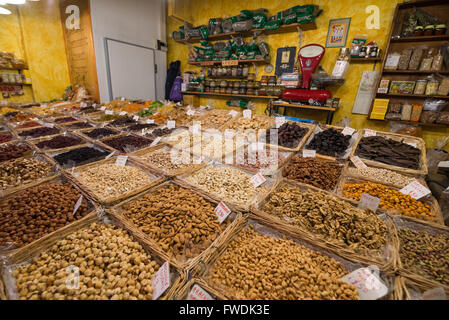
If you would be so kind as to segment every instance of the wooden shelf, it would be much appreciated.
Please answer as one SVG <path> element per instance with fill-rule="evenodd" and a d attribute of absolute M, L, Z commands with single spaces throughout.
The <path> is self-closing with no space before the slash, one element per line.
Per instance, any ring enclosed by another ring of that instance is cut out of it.
<path fill-rule="evenodd" d="M 369 62 L 378 62 L 382 61 L 382 57 L 370 58 L 354 58 L 350 57 L 350 62 L 358 63 Z"/>
<path fill-rule="evenodd" d="M 369 118 L 369 120 L 376 121 L 390 121 L 407 124 L 414 125 L 416 125 L 426 127 L 446 128 L 449 128 L 449 125 L 432 123 L 424 123 L 412 121 L 397 120 L 393 120 L 383 119 L 384 120 L 378 119 L 373 119 Z"/>
<path fill-rule="evenodd" d="M 436 73 L 443 74 L 449 74 L 449 70 L 432 71 L 428 71 L 410 70 L 383 70 L 383 74 L 408 74 L 412 75 L 417 74 L 417 75 L 424 74 L 438 74 Z"/>
<path fill-rule="evenodd" d="M 239 98 L 256 99 L 268 100 L 273 99 L 277 99 L 280 97 L 274 96 L 264 96 L 244 95 L 225 94 L 217 93 L 199 92 L 187 91 L 183 91 L 182 94 L 191 95 L 208 96 L 227 97 Z"/>
<path fill-rule="evenodd" d="M 449 35 L 439 35 L 437 36 L 423 36 L 415 37 L 397 38 L 393 38 L 389 41 L 392 43 L 405 42 L 415 42 L 434 41 L 445 41 L 449 40 Z"/>
<path fill-rule="evenodd" d="M 0 83 L 0 86 L 32 86 L 32 84 L 18 83 Z"/>
<path fill-rule="evenodd" d="M 246 77 L 242 76 L 238 77 L 230 76 L 211 76 L 207 78 L 210 79 L 214 79 L 212 80 L 221 79 L 231 79 L 231 80 L 233 79 L 238 80 L 247 79 L 247 75 Z"/>
<path fill-rule="evenodd" d="M 27 67 L 23 68 L 16 68 L 12 67 L 9 67 L 5 68 L 0 68 L 0 70 L 13 70 L 17 71 L 24 70 L 28 70 L 28 69 Z"/>
<path fill-rule="evenodd" d="M 428 95 L 424 95 L 408 94 L 403 94 L 383 93 L 377 93 L 376 96 L 393 97 L 397 97 L 416 98 L 425 98 L 444 99 L 449 99 L 449 96 Z"/>
<path fill-rule="evenodd" d="M 272 106 L 281 107 L 297 108 L 306 109 L 310 109 L 326 111 L 334 111 L 338 110 L 336 108 L 321 106 L 314 106 L 298 104 L 284 103 L 272 103 Z"/>
<path fill-rule="evenodd" d="M 266 58 L 268 59 L 261 59 L 241 60 L 235 60 L 238 64 L 247 63 L 253 63 L 260 64 L 269 63 L 270 59 L 271 58 Z M 223 61 L 202 61 L 200 62 L 189 62 L 189 66 L 190 65 L 209 66 L 219 64 L 221 65 Z M 223 60 L 226 61 L 230 61 L 228 60 Z"/>
<path fill-rule="evenodd" d="M 232 38 L 232 36 L 237 36 L 242 35 L 247 37 L 252 35 L 256 32 L 260 32 L 260 33 L 269 35 L 272 34 L 276 34 L 287 33 L 296 31 L 299 26 L 303 31 L 315 30 L 317 28 L 315 22 L 304 24 L 297 24 L 299 23 L 288 25 L 282 25 L 279 29 L 270 31 L 271 30 L 259 29 L 254 29 L 250 31 L 225 33 L 216 35 L 210 35 L 207 40 L 212 41 L 227 40 Z M 193 38 L 188 40 L 182 39 L 184 40 L 175 40 L 176 42 L 185 44 L 188 43 L 198 43 L 204 39 L 201 38 Z"/>

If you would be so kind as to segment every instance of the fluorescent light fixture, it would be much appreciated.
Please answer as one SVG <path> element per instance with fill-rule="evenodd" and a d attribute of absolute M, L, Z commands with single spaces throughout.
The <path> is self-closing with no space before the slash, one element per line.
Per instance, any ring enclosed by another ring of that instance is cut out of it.
<path fill-rule="evenodd" d="M 25 4 L 26 0 L 5 0 L 4 2 L 7 4 L 15 4 L 13 5 L 21 4 Z"/>
<path fill-rule="evenodd" d="M 11 14 L 11 11 L 5 8 L 1 7 L 0 8 L 0 14 L 3 15 L 7 15 Z"/>

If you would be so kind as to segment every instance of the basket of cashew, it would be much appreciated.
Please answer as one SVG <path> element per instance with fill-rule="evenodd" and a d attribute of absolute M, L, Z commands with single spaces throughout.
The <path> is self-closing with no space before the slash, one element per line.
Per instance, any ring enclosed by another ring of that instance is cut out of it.
<path fill-rule="evenodd" d="M 426 221 L 439 223 L 443 225 L 443 217 L 437 200 L 430 194 L 418 200 L 406 194 L 400 192 L 401 188 L 393 187 L 369 181 L 365 179 L 349 177 L 342 177 L 337 188 L 337 194 L 349 199 L 355 203 L 360 201 L 362 194 L 366 194 L 380 199 L 379 209 L 391 215 L 402 215 L 417 218 Z M 421 179 L 416 180 L 421 183 L 424 187 L 427 187 L 426 183 Z"/>
<path fill-rule="evenodd" d="M 380 265 L 385 270 L 395 268 L 397 257 L 394 226 L 390 218 L 385 214 L 377 216 L 375 212 L 367 209 L 362 210 L 349 201 L 332 193 L 301 183 L 285 179 L 278 181 L 270 193 L 256 205 L 252 207 L 252 212 L 268 223 L 270 222 L 281 225 L 302 238 L 312 242 L 318 246 L 337 252 L 341 256 L 368 264 L 372 263 Z"/>
<path fill-rule="evenodd" d="M 168 264 L 168 270 L 164 259 L 143 242 L 139 237 L 113 217 L 101 214 L 91 217 L 78 224 L 56 233 L 44 241 L 37 242 L 28 248 L 8 257 L 0 267 L 4 291 L 2 299 L 43 300 L 138 300 L 169 299 L 185 280 L 185 273 Z"/>
<path fill-rule="evenodd" d="M 449 295 L 449 228 L 435 223 L 424 223 L 418 219 L 401 216 L 394 216 L 393 220 L 396 226 L 399 241 L 398 244 L 399 260 L 398 262 L 400 275 L 424 292 L 425 291 L 440 287 Z"/>
<path fill-rule="evenodd" d="M 186 185 L 179 182 L 168 181 L 132 198 L 125 201 L 110 209 L 109 212 L 141 236 L 144 241 L 174 265 L 180 268 L 189 268 L 199 262 L 207 251 L 214 250 L 215 243 L 227 235 L 230 228 L 241 215 L 238 211 L 233 211 L 219 217 L 216 208 L 221 206 L 218 201 L 204 195 L 197 194 Z"/>
<path fill-rule="evenodd" d="M 200 264 L 190 271 L 191 276 L 201 278 L 212 288 L 219 292 L 228 299 L 241 300 L 346 300 L 371 299 L 392 299 L 394 277 L 390 274 L 373 265 L 364 265 L 347 260 L 329 251 L 297 238 L 282 226 L 273 224 L 269 225 L 250 214 L 243 217 L 225 242 L 219 244 L 218 248 L 205 258 L 204 263 Z"/>

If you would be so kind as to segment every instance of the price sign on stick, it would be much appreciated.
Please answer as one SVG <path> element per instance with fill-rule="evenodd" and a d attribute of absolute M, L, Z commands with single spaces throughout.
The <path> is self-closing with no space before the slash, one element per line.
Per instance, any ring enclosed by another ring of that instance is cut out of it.
<path fill-rule="evenodd" d="M 376 300 L 384 296 L 388 293 L 388 289 L 385 285 L 379 278 L 379 277 L 373 274 L 370 269 L 371 267 L 366 268 L 362 268 L 358 269 L 343 277 L 342 280 L 350 284 L 354 285 L 357 289 L 359 296 L 361 300 Z"/>
<path fill-rule="evenodd" d="M 128 158 L 128 156 L 118 156 L 115 163 L 116 165 L 125 166 Z"/>
<path fill-rule="evenodd" d="M 229 113 L 229 116 L 230 114 L 233 118 L 234 117 L 239 113 L 237 111 L 233 110 L 232 109 Z"/>
<path fill-rule="evenodd" d="M 349 127 L 345 127 L 343 131 L 342 132 L 343 135 L 352 135 L 355 131 L 355 129 Z"/>
<path fill-rule="evenodd" d="M 260 172 L 259 173 L 251 177 L 250 179 L 253 184 L 254 188 L 256 188 L 264 183 L 266 180 Z"/>
<path fill-rule="evenodd" d="M 154 120 L 150 119 L 148 119 L 147 121 L 146 119 L 146 124 L 154 124 Z"/>
<path fill-rule="evenodd" d="M 170 284 L 170 278 L 169 263 L 165 262 L 160 268 L 153 278 L 152 281 L 152 286 L 153 290 L 152 299 L 156 300 L 169 288 Z"/>
<path fill-rule="evenodd" d="M 220 202 L 217 206 L 214 211 L 218 218 L 220 224 L 226 219 L 231 212 L 231 210 L 226 206 L 224 202 Z"/>
<path fill-rule="evenodd" d="M 365 209 L 369 209 L 375 212 L 376 212 L 378 207 L 380 203 L 380 199 L 376 197 L 374 197 L 368 194 L 362 193 L 361 198 L 359 202 L 358 208 L 363 210 Z"/>
<path fill-rule="evenodd" d="M 243 117 L 250 119 L 252 118 L 252 111 L 247 109 L 248 110 L 244 110 L 243 113 Z"/>
<path fill-rule="evenodd" d="M 139 121 L 139 116 L 134 116 L 133 119 L 135 121 Z"/>
<path fill-rule="evenodd" d="M 414 180 L 408 185 L 399 191 L 402 193 L 406 195 L 408 195 L 417 200 L 418 200 L 430 194 L 432 192 L 416 180 Z"/>
<path fill-rule="evenodd" d="M 157 137 L 150 145 L 150 146 L 154 146 L 158 144 L 161 140 L 162 138 L 161 137 Z"/>
<path fill-rule="evenodd" d="M 304 149 L 303 152 L 303 157 L 305 158 L 309 157 L 314 158 L 316 157 L 316 150 L 310 150 Z"/>
<path fill-rule="evenodd" d="M 73 217 L 81 205 L 82 204 L 83 196 L 81 195 L 79 199 L 77 201 L 74 207 L 74 209 L 72 215 Z"/>
<path fill-rule="evenodd" d="M 170 120 L 168 121 L 167 122 L 167 127 L 168 129 L 172 129 L 176 128 L 176 121 Z"/>
<path fill-rule="evenodd" d="M 361 159 L 357 156 L 353 156 L 351 157 L 350 158 L 351 162 L 356 166 L 356 168 L 360 169 L 364 168 L 368 168 L 367 167 Z"/>
<path fill-rule="evenodd" d="M 377 132 L 373 130 L 369 129 L 365 129 L 364 137 L 376 136 L 377 134 Z"/>
<path fill-rule="evenodd" d="M 204 290 L 199 285 L 195 284 L 189 293 L 187 297 L 187 300 L 214 300 L 211 295 Z"/>
<path fill-rule="evenodd" d="M 126 111 L 122 111 L 118 114 L 121 116 L 127 115 L 127 112 Z"/>

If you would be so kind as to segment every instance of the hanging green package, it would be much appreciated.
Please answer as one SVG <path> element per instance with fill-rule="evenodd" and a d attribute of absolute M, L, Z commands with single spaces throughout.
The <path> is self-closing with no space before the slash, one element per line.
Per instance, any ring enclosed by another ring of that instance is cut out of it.
<path fill-rule="evenodd" d="M 249 103 L 248 101 L 242 100 L 228 100 L 226 104 L 231 107 L 237 107 L 244 108 L 246 109 Z"/>
<path fill-rule="evenodd" d="M 252 19 L 254 15 L 252 11 L 246 10 L 242 10 L 240 16 L 241 18 L 246 20 L 248 19 Z"/>
<path fill-rule="evenodd" d="M 237 22 L 240 20 L 236 17 L 232 17 L 223 21 L 223 26 L 222 24 L 223 31 L 224 33 L 228 33 L 233 32 L 233 26 L 232 28 L 233 23 Z"/>
<path fill-rule="evenodd" d="M 273 21 L 271 21 L 266 23 L 265 28 L 265 30 L 272 31 L 279 29 L 281 25 L 281 21 L 277 20 Z"/>
<path fill-rule="evenodd" d="M 318 6 L 314 5 L 305 5 L 300 7 L 297 11 L 297 23 L 301 24 L 304 23 L 310 23 L 314 21 L 322 12 L 322 10 L 320 10 Z"/>
<path fill-rule="evenodd" d="M 206 26 L 202 26 L 199 28 L 201 35 L 202 39 L 207 39 L 209 36 L 209 30 Z"/>
<path fill-rule="evenodd" d="M 297 22 L 297 16 L 296 12 L 295 12 L 283 17 L 282 19 L 282 23 L 283 25 L 287 25 L 292 24 Z"/>
<path fill-rule="evenodd" d="M 255 14 L 253 18 L 253 28 L 258 29 L 262 29 L 264 28 L 267 21 L 267 16 L 264 14 Z"/>

